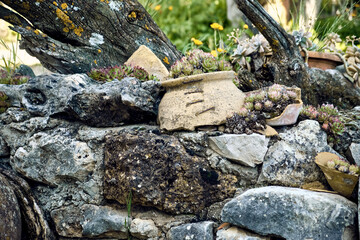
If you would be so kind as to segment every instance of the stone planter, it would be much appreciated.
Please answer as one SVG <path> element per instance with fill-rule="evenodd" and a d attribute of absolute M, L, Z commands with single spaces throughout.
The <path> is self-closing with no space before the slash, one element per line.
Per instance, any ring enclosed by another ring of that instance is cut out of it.
<path fill-rule="evenodd" d="M 332 53 L 319 52 L 313 51 L 308 51 L 308 62 L 307 62 L 310 68 L 319 68 L 323 70 L 330 69 L 335 69 L 335 68 L 343 63 L 340 58 L 336 55 Z M 305 52 L 301 50 L 301 54 L 305 59 Z"/>
<path fill-rule="evenodd" d="M 160 103 L 159 108 L 158 119 L 161 129 L 165 129 L 170 131 L 177 130 L 195 130 L 195 127 L 211 125 L 220 125 L 226 123 L 226 118 L 230 117 L 243 106 L 245 96 L 243 92 L 238 89 L 233 83 L 236 74 L 232 71 L 224 71 L 211 73 L 194 75 L 165 81 L 161 82 L 167 91 Z"/>
<path fill-rule="evenodd" d="M 287 90 L 291 90 L 296 92 L 297 93 L 297 97 L 294 104 L 289 104 L 284 110 L 280 116 L 266 120 L 266 123 L 270 126 L 282 126 L 295 124 L 302 108 L 303 107 L 303 103 L 301 99 L 301 89 L 299 88 L 287 88 Z"/>
<path fill-rule="evenodd" d="M 337 155 L 332 153 L 326 152 L 322 152 L 317 155 L 315 159 L 315 163 L 320 167 L 324 174 L 329 184 L 333 190 L 346 197 L 350 197 L 355 187 L 358 180 L 359 175 L 353 175 L 347 174 L 331 168 L 327 167 L 327 162 L 333 159 L 338 157 Z"/>

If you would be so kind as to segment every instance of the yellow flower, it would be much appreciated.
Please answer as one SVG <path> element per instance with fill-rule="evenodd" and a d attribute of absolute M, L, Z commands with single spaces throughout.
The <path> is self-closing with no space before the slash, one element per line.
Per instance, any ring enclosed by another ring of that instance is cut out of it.
<path fill-rule="evenodd" d="M 249 28 L 247 24 L 244 24 L 243 27 L 243 29 L 248 29 Z"/>
<path fill-rule="evenodd" d="M 191 38 L 191 41 L 194 42 L 195 45 L 199 46 L 203 44 L 203 42 L 197 39 L 193 38 Z"/>
<path fill-rule="evenodd" d="M 211 53 L 214 57 L 217 57 L 218 55 L 216 50 L 212 50 Z"/>
<path fill-rule="evenodd" d="M 209 26 L 212 28 L 216 30 L 222 31 L 223 30 L 223 26 L 219 25 L 221 24 L 215 23 L 213 23 Z"/>
<path fill-rule="evenodd" d="M 168 8 L 171 12 L 173 10 L 173 6 L 169 6 Z"/>
<path fill-rule="evenodd" d="M 159 11 L 161 9 L 161 5 L 157 5 L 157 7 L 156 5 L 154 9 L 157 11 Z"/>
<path fill-rule="evenodd" d="M 221 48 L 218 48 L 217 50 L 219 53 L 224 52 L 225 52 L 227 51 Z"/>

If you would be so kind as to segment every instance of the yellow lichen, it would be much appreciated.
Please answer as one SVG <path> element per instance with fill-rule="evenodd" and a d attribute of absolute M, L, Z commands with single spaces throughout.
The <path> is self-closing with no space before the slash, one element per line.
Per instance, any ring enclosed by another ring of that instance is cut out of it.
<path fill-rule="evenodd" d="M 82 32 L 84 31 L 82 27 L 80 26 L 74 29 L 74 33 L 80 37 Z"/>
<path fill-rule="evenodd" d="M 101 53 L 102 52 L 101 49 L 98 49 L 98 53 Z"/>
<path fill-rule="evenodd" d="M 168 58 L 169 57 L 165 57 L 163 60 L 166 64 L 170 64 Z"/>
<path fill-rule="evenodd" d="M 67 33 L 69 32 L 69 28 L 68 27 L 64 27 L 66 28 L 63 28 L 63 31 Z"/>
<path fill-rule="evenodd" d="M 40 33 L 38 29 L 37 29 L 33 31 L 35 32 L 34 33 L 37 35 L 41 34 Z"/>
<path fill-rule="evenodd" d="M 68 6 L 67 3 L 62 3 L 61 6 L 61 8 L 65 10 L 65 8 L 66 10 Z"/>
<path fill-rule="evenodd" d="M 149 30 L 149 26 L 148 28 L 147 24 L 145 24 L 145 28 L 148 30 Z"/>
<path fill-rule="evenodd" d="M 54 0 L 53 4 L 56 6 L 58 6 L 58 5 Z"/>
<path fill-rule="evenodd" d="M 29 26 L 26 27 L 27 30 L 31 30 L 32 28 Z"/>
<path fill-rule="evenodd" d="M 137 17 L 136 12 L 132 11 L 128 16 L 130 18 L 136 18 Z"/>
<path fill-rule="evenodd" d="M 97 60 L 94 60 L 94 63 L 97 64 Z"/>

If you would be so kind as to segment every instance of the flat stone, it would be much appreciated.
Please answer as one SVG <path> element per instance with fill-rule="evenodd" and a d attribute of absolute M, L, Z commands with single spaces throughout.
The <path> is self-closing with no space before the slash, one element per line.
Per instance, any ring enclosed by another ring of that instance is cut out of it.
<path fill-rule="evenodd" d="M 265 156 L 262 169 L 259 178 L 259 183 L 268 183 L 286 186 L 299 187 L 306 183 L 323 180 L 323 174 L 318 166 L 314 162 L 317 153 L 322 152 L 329 152 L 336 153 L 327 143 L 327 137 L 325 132 L 321 130 L 320 124 L 316 121 L 310 120 L 306 120 L 299 123 L 298 126 L 279 134 L 279 135 L 282 140 L 277 142 L 271 146 Z"/>
<path fill-rule="evenodd" d="M 234 185 L 236 178 L 230 175 L 224 175 L 217 171 L 211 169 L 206 159 L 196 156 L 189 155 L 176 137 L 165 135 L 158 135 L 144 131 L 131 131 L 108 135 L 106 138 L 105 153 L 105 165 L 104 194 L 105 198 L 115 200 L 122 204 L 126 204 L 126 197 L 131 190 L 133 197 L 133 204 L 138 204 L 142 206 L 152 206 L 164 211 L 177 214 L 184 213 L 198 213 L 206 207 L 215 202 L 219 202 L 231 196 L 235 191 Z"/>
<path fill-rule="evenodd" d="M 166 79 L 169 75 L 169 72 L 160 59 L 147 47 L 143 45 L 141 45 L 124 64 L 134 66 L 139 66 L 143 68 L 151 75 L 153 75 L 160 79 L 161 81 Z"/>
<path fill-rule="evenodd" d="M 21 239 L 22 233 L 22 223 L 20 209 L 16 196 L 13 189 L 6 178 L 6 177 L 0 174 L 0 239 Z"/>
<path fill-rule="evenodd" d="M 271 238 L 269 237 L 264 237 L 247 231 L 236 227 L 231 227 L 227 229 L 222 229 L 216 232 L 216 240 L 271 240 Z"/>
<path fill-rule="evenodd" d="M 254 167 L 258 164 L 261 164 L 268 149 L 267 144 L 268 146 L 269 139 L 262 135 L 256 134 L 247 135 L 245 134 L 238 135 L 232 134 L 226 134 L 221 136 L 213 137 L 209 137 L 209 145 L 211 149 L 212 149 L 220 155 L 233 161 L 247 166 Z"/>
<path fill-rule="evenodd" d="M 213 240 L 213 228 L 214 222 L 206 221 L 205 222 L 195 223 L 186 224 L 171 228 L 167 235 L 168 240 L 184 240 L 182 239 L 191 240 Z"/>
<path fill-rule="evenodd" d="M 127 225 L 128 227 L 131 223 L 131 219 L 129 219 L 125 210 L 118 210 L 108 206 L 99 206 L 86 204 L 80 207 L 70 206 L 54 210 L 51 212 L 51 216 L 55 224 L 56 230 L 60 236 L 72 238 L 77 237 L 93 237 L 100 238 L 98 237 L 122 239 L 128 239 Z"/>
<path fill-rule="evenodd" d="M 149 239 L 158 237 L 160 232 L 159 233 L 159 229 L 155 226 L 155 224 L 153 220 L 144 220 L 136 218 L 137 219 L 132 220 L 130 228 L 130 231 L 131 235 L 137 238 L 142 239 Z"/>
<path fill-rule="evenodd" d="M 221 218 L 223 222 L 227 222 L 240 227 L 248 229 L 260 235 L 272 235 L 279 236 L 288 240 L 310 239 L 317 240 L 327 240 L 340 239 L 345 240 L 356 239 L 357 233 L 356 225 L 357 205 L 341 196 L 333 194 L 316 192 L 294 188 L 272 186 L 248 190 L 242 194 L 228 202 L 224 207 L 221 214 Z"/>
<path fill-rule="evenodd" d="M 266 125 L 266 129 L 264 130 L 257 130 L 257 132 L 266 136 L 266 137 L 270 137 L 279 135 L 277 131 L 272 127 L 268 125 Z"/>

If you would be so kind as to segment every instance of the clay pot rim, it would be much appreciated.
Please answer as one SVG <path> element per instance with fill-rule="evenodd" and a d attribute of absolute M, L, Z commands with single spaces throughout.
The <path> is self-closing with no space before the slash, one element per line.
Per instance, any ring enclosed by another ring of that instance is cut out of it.
<path fill-rule="evenodd" d="M 223 79 L 235 78 L 235 72 L 233 71 L 219 71 L 215 72 L 207 73 L 192 75 L 179 78 L 171 79 L 161 82 L 162 87 L 172 87 L 179 86 L 183 84 L 185 84 L 203 81 L 213 81 Z"/>
<path fill-rule="evenodd" d="M 323 52 L 312 51 L 308 51 L 308 56 L 309 58 L 320 59 L 324 59 L 337 62 L 342 63 L 342 61 L 340 57 L 333 53 Z M 301 55 L 304 57 L 305 55 L 304 51 L 301 51 Z"/>
<path fill-rule="evenodd" d="M 326 165 L 328 161 L 329 161 L 334 157 L 338 157 L 336 154 L 328 152 L 321 152 L 317 154 L 315 158 L 315 163 L 319 166 L 323 167 L 327 169 L 334 170 L 330 168 Z M 337 170 L 335 170 L 335 171 L 340 174 L 345 175 L 350 178 L 356 179 L 357 180 L 359 176 L 358 174 L 353 175 L 351 174 L 341 172 Z"/>

